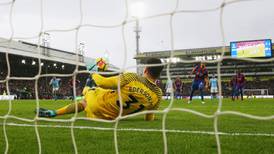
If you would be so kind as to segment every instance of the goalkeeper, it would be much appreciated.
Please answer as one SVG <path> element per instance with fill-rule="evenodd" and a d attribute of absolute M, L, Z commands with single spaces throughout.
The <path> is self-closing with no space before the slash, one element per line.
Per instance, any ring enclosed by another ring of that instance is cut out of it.
<path fill-rule="evenodd" d="M 104 77 L 100 75 L 95 73 L 90 75 L 90 79 L 87 83 L 86 87 L 83 89 L 83 93 L 84 99 L 76 104 L 74 103 L 66 106 L 57 110 L 49 110 L 40 108 L 38 115 L 40 117 L 54 117 L 60 115 L 69 114 L 77 112 L 85 111 L 87 117 L 91 118 L 106 119 L 110 120 L 114 119 L 119 115 L 120 109 L 120 104 L 122 105 L 122 116 L 131 114 L 145 110 L 158 110 L 162 96 L 162 92 L 160 88 L 155 84 L 156 79 L 160 76 L 163 66 L 147 66 L 144 70 L 143 77 L 135 73 L 126 73 L 119 75 L 111 77 Z M 161 64 L 160 59 L 156 58 L 149 58 L 145 64 Z M 145 114 L 145 120 L 154 120 L 154 114 Z M 119 93 L 117 89 L 120 85 L 120 87 L 122 102 L 120 103 Z"/>

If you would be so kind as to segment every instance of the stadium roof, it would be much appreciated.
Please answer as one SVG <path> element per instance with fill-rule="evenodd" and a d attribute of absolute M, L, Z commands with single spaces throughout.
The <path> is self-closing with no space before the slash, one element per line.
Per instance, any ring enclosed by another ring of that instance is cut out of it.
<path fill-rule="evenodd" d="M 56 61 L 71 64 L 77 64 L 76 58 L 76 54 L 56 49 L 40 46 L 40 48 L 35 44 L 33 44 L 21 41 L 8 40 L 6 39 L 0 38 L 0 52 L 7 52 L 11 54 L 24 56 L 36 58 L 39 58 L 47 60 Z M 79 62 L 80 67 L 86 65 L 82 62 Z"/>
<path fill-rule="evenodd" d="M 173 55 L 173 57 L 178 57 L 186 59 L 189 59 L 194 56 L 214 55 L 220 55 L 223 51 L 223 47 L 221 46 L 217 47 L 212 47 L 200 48 L 184 49 L 174 50 Z M 133 58 L 138 59 L 145 59 L 149 57 L 166 58 L 170 57 L 171 51 L 172 50 L 165 50 L 161 51 L 155 51 L 145 52 L 141 52 Z M 225 51 L 225 55 L 230 55 L 230 46 L 225 46 L 224 53 Z M 274 49 L 274 45 L 272 42 L 272 49 Z"/>
<path fill-rule="evenodd" d="M 186 49 L 174 50 L 173 55 L 175 57 L 187 57 L 191 56 L 208 55 L 212 55 L 221 54 L 223 50 L 222 47 L 210 47 L 208 48 L 202 48 Z M 165 50 L 163 51 L 158 51 L 146 52 L 142 52 L 135 56 L 135 59 L 143 59 L 148 57 L 152 57 L 163 58 L 170 57 L 171 50 Z M 227 45 L 225 48 L 225 53 L 229 53 L 229 48 Z"/>
<path fill-rule="evenodd" d="M 95 60 L 93 59 L 95 58 L 85 57 L 80 54 L 78 54 L 78 58 L 76 53 L 75 53 L 57 49 L 52 48 L 43 46 L 41 46 L 38 49 L 38 45 L 27 42 L 21 41 L 8 40 L 3 38 L 0 38 L 0 52 L 6 53 L 7 52 L 14 55 L 17 55 L 30 57 L 59 62 L 76 65 L 78 64 L 80 66 L 85 66 L 85 61 Z M 117 70 L 118 68 L 111 64 L 108 65 L 110 65 L 109 69 L 112 70 Z M 79 59 L 79 60 L 76 59 L 80 58 Z"/>

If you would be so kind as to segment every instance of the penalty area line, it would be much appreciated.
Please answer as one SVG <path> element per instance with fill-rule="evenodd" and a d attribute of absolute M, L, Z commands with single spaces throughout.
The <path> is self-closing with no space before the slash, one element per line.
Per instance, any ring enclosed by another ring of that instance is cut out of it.
<path fill-rule="evenodd" d="M 216 134 L 220 135 L 231 136 L 259 136 L 270 137 L 274 137 L 274 134 L 272 133 L 249 133 L 239 132 L 235 133 L 225 132 L 217 132 Z M 26 124 L 10 123 L 6 123 L 7 126 L 26 127 L 34 127 L 36 126 L 42 128 L 72 128 L 72 126 L 54 125 L 40 125 Z M 194 134 L 215 135 L 215 132 L 213 131 L 201 131 L 183 130 L 178 130 L 166 129 L 165 132 L 170 133 L 175 133 Z M 163 132 L 163 130 L 161 129 L 150 129 L 132 128 L 118 128 L 117 131 L 130 131 L 149 132 Z M 103 127 L 98 127 L 80 126 L 73 126 L 74 129 L 81 129 L 100 130 L 113 131 L 114 129 L 115 128 Z M 3 125 L 3 123 L 0 123 L 0 125 Z"/>

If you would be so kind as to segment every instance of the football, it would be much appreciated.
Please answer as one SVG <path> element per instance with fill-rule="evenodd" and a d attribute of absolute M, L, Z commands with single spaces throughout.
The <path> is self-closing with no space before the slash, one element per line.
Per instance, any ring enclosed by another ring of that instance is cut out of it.
<path fill-rule="evenodd" d="M 96 60 L 96 64 L 99 72 L 100 71 L 106 71 L 108 69 L 108 65 L 106 60 L 103 58 L 98 58 Z"/>

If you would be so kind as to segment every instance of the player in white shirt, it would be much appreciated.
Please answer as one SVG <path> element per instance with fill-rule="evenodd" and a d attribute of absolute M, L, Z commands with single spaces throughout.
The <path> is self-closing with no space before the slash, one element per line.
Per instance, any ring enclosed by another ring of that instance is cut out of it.
<path fill-rule="evenodd" d="M 167 80 L 166 85 L 165 89 L 166 87 L 166 99 L 171 99 L 171 93 L 173 88 L 173 84 L 172 80 Z"/>
<path fill-rule="evenodd" d="M 216 81 L 218 81 L 216 77 L 215 78 L 215 74 L 213 74 L 212 77 L 209 82 L 210 84 L 211 99 L 213 99 L 213 97 L 217 96 L 218 90 L 218 82 Z"/>
<path fill-rule="evenodd" d="M 53 87 L 52 88 L 53 97 L 56 101 L 57 97 L 57 92 L 58 92 L 60 87 L 60 83 L 61 79 L 59 78 L 53 77 L 50 82 L 49 85 Z"/>

